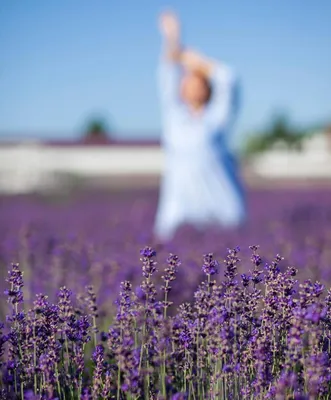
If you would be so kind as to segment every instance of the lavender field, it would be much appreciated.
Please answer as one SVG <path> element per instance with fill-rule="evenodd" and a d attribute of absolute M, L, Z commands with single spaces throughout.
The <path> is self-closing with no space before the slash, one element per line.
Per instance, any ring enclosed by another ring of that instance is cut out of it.
<path fill-rule="evenodd" d="M 331 189 L 299 189 L 251 190 L 248 194 L 249 218 L 246 225 L 237 230 L 223 232 L 215 228 L 203 233 L 184 226 L 171 243 L 161 247 L 153 242 L 151 233 L 157 198 L 155 190 L 106 192 L 87 192 L 65 197 L 8 196 L 0 198 L 0 252 L 1 280 L 0 320 L 4 322 L 0 342 L 2 399 L 235 399 L 328 399 L 331 395 L 331 198 Z"/>

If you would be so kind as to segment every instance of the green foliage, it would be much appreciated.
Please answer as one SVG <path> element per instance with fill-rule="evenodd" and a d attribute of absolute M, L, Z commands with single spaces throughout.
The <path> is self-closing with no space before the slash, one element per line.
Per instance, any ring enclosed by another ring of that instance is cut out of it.
<path fill-rule="evenodd" d="M 84 137 L 88 139 L 105 139 L 107 138 L 109 133 L 109 129 L 108 125 L 105 121 L 105 120 L 98 118 L 94 118 L 96 119 L 92 119 L 87 123 L 86 128 L 84 133 Z"/>
<path fill-rule="evenodd" d="M 282 142 L 286 147 L 294 149 L 300 149 L 302 144 L 302 139 L 306 136 L 304 132 L 290 125 L 288 119 L 284 115 L 280 115 L 275 118 L 267 129 L 263 132 L 261 132 L 250 137 L 247 141 L 244 150 L 244 154 L 251 155 L 269 150 L 270 148 L 278 142 Z"/>

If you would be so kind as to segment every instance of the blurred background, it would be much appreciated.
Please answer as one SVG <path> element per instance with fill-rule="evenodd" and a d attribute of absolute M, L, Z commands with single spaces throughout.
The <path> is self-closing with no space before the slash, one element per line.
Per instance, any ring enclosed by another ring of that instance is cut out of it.
<path fill-rule="evenodd" d="M 248 194 L 250 225 L 233 236 L 208 233 L 201 242 L 185 230 L 171 248 L 197 266 L 203 251 L 215 251 L 222 255 L 226 245 L 247 243 L 264 245 L 265 254 L 272 256 L 279 251 L 298 265 L 307 266 L 322 276 L 315 268 L 330 265 L 331 183 L 331 1 L 298 0 L 270 2 L 256 0 L 251 2 L 214 0 L 203 2 L 144 0 L 137 1 L 39 0 L 1 0 L 0 6 L 0 215 L 1 266 L 5 272 L 10 261 L 21 261 L 26 271 L 26 280 L 36 270 L 45 289 L 68 282 L 78 284 L 78 275 L 88 282 L 90 277 L 97 288 L 113 283 L 113 274 L 120 274 L 120 279 L 134 276 L 139 247 L 148 244 L 156 206 L 158 186 L 163 164 L 163 154 L 159 144 L 161 123 L 156 82 L 156 72 L 161 43 L 157 25 L 158 13 L 168 7 L 175 9 L 182 20 L 185 43 L 232 66 L 240 76 L 243 90 L 242 109 L 233 137 L 233 146 L 241 161 L 241 170 Z M 187 289 L 196 284 L 193 275 Z M 105 281 L 103 271 L 112 271 Z M 330 281 L 327 268 L 323 280 Z"/>
<path fill-rule="evenodd" d="M 32 0 L 28 2 L 3 0 L 0 6 L 0 41 L 2 52 L 0 71 L 0 157 L 2 161 L 0 172 L 0 188 L 2 192 L 20 193 L 54 187 L 62 182 L 100 181 L 103 187 L 126 180 L 132 185 L 132 175 L 144 177 L 138 182 L 156 183 L 162 167 L 162 155 L 159 145 L 161 124 L 156 83 L 156 68 L 160 53 L 160 38 L 157 28 L 157 15 L 167 7 L 177 10 L 182 20 L 184 41 L 207 54 L 229 64 L 238 71 L 243 87 L 242 109 L 233 138 L 233 144 L 242 159 L 244 177 L 249 185 L 271 180 L 327 180 L 331 178 L 331 82 L 330 75 L 331 53 L 330 3 L 325 0 L 317 5 L 309 1 L 279 1 L 276 6 L 259 0 L 250 5 L 239 2 L 209 1 L 207 6 L 197 2 L 176 1 L 168 2 L 142 0 L 139 4 L 131 1 L 52 1 Z"/>

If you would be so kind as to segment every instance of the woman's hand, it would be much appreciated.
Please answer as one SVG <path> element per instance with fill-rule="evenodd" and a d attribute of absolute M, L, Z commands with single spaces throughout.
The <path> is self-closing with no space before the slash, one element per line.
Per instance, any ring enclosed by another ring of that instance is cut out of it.
<path fill-rule="evenodd" d="M 174 13 L 170 12 L 165 12 L 160 15 L 159 21 L 159 25 L 161 33 L 167 42 L 174 44 L 178 44 L 180 40 L 180 23 L 178 18 Z"/>

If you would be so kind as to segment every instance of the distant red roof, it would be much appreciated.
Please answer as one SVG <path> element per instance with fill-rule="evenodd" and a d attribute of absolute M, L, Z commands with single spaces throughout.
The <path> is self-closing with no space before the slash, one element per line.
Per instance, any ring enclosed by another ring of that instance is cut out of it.
<path fill-rule="evenodd" d="M 41 145 L 50 146 L 72 147 L 83 146 L 117 146 L 121 147 L 123 146 L 152 147 L 161 145 L 159 140 L 126 140 L 106 139 L 72 140 L 68 139 L 68 140 L 63 139 L 59 140 L 25 139 L 19 139 L 17 140 L 0 140 L 0 146 L 4 144 L 4 146 L 21 144 L 25 142 L 27 143 L 31 142 L 40 143 Z"/>
<path fill-rule="evenodd" d="M 159 140 L 115 140 L 113 139 L 111 140 L 107 139 L 95 140 L 88 139 L 90 140 L 49 140 L 43 141 L 43 145 L 58 146 L 101 146 L 99 145 L 106 146 L 159 146 L 160 143 Z"/>

